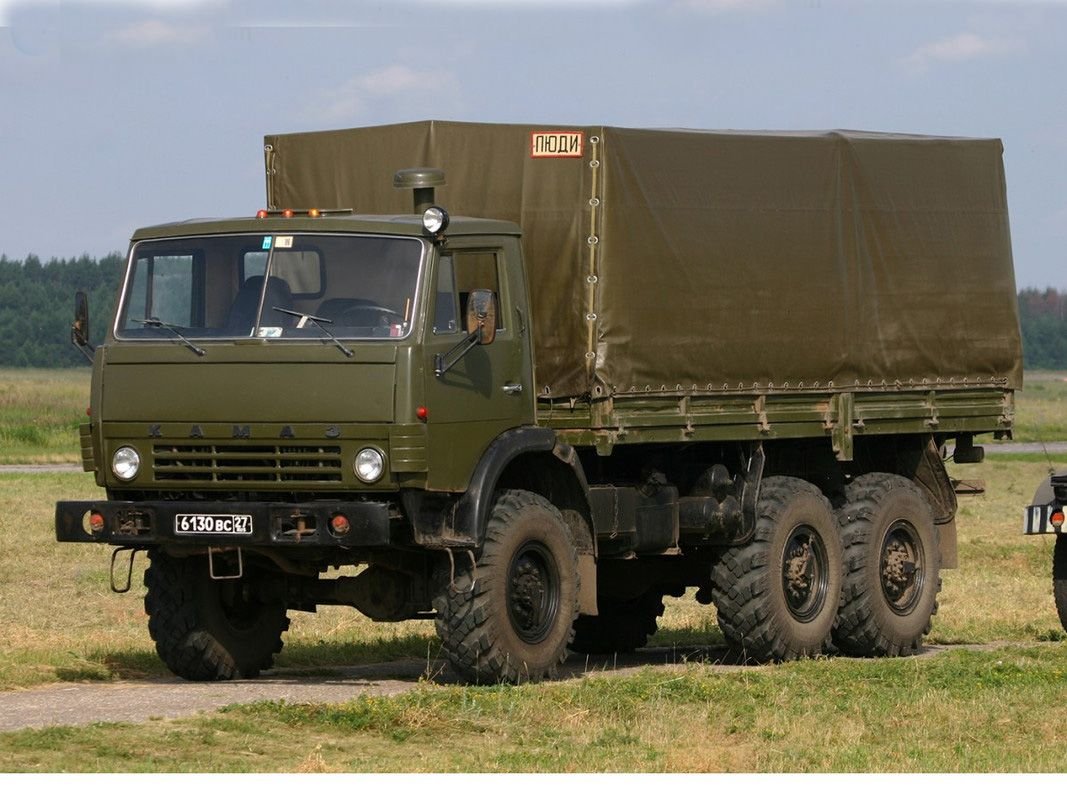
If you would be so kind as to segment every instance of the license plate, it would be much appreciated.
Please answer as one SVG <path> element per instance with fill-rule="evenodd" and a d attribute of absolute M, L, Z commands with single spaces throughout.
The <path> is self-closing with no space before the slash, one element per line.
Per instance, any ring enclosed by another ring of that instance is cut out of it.
<path fill-rule="evenodd" d="M 252 515 L 242 514 L 176 514 L 174 524 L 175 534 L 214 534 L 251 535 L 253 531 Z"/>

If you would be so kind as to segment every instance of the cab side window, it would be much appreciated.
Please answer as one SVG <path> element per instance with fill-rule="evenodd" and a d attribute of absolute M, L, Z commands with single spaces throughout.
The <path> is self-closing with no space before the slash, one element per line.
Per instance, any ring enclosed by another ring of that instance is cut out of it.
<path fill-rule="evenodd" d="M 491 290 L 496 298 L 498 310 L 497 321 L 497 330 L 505 330 L 503 308 L 500 291 L 500 258 L 496 251 L 455 251 L 441 256 L 438 265 L 437 295 L 433 329 L 434 334 L 453 333 L 463 329 L 465 325 L 468 298 L 473 290 Z"/>

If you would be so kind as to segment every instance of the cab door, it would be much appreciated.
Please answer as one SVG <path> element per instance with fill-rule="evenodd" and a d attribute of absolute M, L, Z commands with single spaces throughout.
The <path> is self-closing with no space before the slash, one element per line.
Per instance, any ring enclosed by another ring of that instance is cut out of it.
<path fill-rule="evenodd" d="M 458 491 L 465 489 L 473 469 L 489 444 L 504 431 L 534 421 L 534 406 L 526 292 L 518 267 L 518 247 L 477 240 L 444 248 L 437 254 L 429 312 L 431 322 L 425 341 L 425 368 L 429 474 L 432 489 Z M 473 346 L 440 376 L 434 374 L 435 357 L 460 347 L 466 338 L 466 304 L 472 291 L 489 290 L 495 294 L 497 306 L 496 335 L 491 344 Z"/>

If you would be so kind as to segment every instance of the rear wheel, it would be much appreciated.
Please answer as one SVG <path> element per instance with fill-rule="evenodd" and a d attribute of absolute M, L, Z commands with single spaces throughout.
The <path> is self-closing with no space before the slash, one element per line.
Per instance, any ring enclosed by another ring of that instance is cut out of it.
<path fill-rule="evenodd" d="M 839 532 L 830 504 L 817 488 L 804 480 L 787 477 L 769 477 L 762 483 L 755 534 L 749 544 L 725 551 L 713 570 L 713 596 L 723 634 L 744 660 L 773 661 L 813 656 L 822 652 L 828 644 L 841 593 L 843 565 Z"/>
<path fill-rule="evenodd" d="M 509 490 L 499 494 L 490 513 L 482 553 L 475 566 L 462 570 L 457 562 L 455 579 L 448 581 L 434 604 L 437 611 L 437 629 L 444 651 L 454 669 L 466 680 L 483 683 L 533 681 L 556 677 L 559 665 L 566 659 L 578 607 L 579 581 L 576 549 L 560 512 L 542 496 L 525 491 Z"/>
<path fill-rule="evenodd" d="M 150 564 L 145 573 L 145 609 L 149 617 L 149 630 L 161 659 L 177 676 L 194 681 L 222 680 L 253 677 L 273 665 L 273 656 L 282 649 L 281 635 L 289 626 L 285 603 L 280 600 L 264 599 L 254 566 L 246 562 L 244 578 L 233 580 L 215 580 L 210 577 L 207 556 L 177 558 L 160 551 L 149 551 Z"/>
<path fill-rule="evenodd" d="M 1058 534 L 1054 548 L 1053 569 L 1053 586 L 1055 602 L 1061 624 L 1067 631 L 1067 534 Z"/>
<path fill-rule="evenodd" d="M 842 606 L 834 627 L 833 642 L 843 653 L 860 656 L 897 656 L 916 653 L 937 609 L 937 597 L 940 587 L 940 565 L 937 530 L 930 509 L 916 484 L 904 477 L 886 473 L 871 473 L 856 478 L 846 489 L 846 504 L 839 512 L 847 569 Z"/>

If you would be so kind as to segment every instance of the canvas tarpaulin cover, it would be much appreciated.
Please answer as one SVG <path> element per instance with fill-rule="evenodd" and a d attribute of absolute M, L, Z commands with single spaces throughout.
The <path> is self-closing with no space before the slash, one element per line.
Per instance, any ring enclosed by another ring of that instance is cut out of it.
<path fill-rule="evenodd" d="M 900 386 L 1021 385 L 1021 353 L 1001 141 L 849 132 L 801 133 L 727 132 L 433 122 L 267 136 L 268 200 L 275 208 L 351 207 L 359 213 L 410 214 L 411 196 L 392 187 L 396 170 L 424 166 L 444 169 L 447 179 L 435 199 L 452 214 L 514 221 L 520 225 L 532 303 L 538 395 L 552 397 L 753 391 L 861 390 Z"/>

